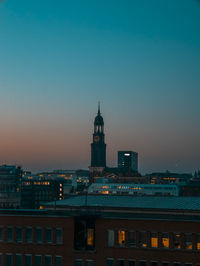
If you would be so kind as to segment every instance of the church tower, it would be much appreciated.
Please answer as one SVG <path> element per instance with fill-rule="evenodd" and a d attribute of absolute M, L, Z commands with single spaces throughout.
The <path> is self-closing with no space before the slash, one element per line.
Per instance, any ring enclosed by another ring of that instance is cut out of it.
<path fill-rule="evenodd" d="M 98 112 L 96 118 L 95 116 L 94 125 L 93 141 L 91 145 L 91 163 L 90 172 L 92 176 L 101 176 L 103 173 L 104 169 L 106 166 L 106 148 L 104 130 L 104 121 L 100 111 L 100 103 L 98 106 Z"/>

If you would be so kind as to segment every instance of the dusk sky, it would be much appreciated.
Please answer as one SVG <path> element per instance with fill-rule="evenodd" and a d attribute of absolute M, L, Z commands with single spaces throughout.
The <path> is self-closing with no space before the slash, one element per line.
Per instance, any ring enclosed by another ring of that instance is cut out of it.
<path fill-rule="evenodd" d="M 92 138 L 94 118 L 97 112 L 98 101 L 101 100 L 101 111 L 104 118 L 107 149 L 107 165 L 117 166 L 117 150 L 131 150 L 139 152 L 139 169 L 143 174 L 155 171 L 193 172 L 200 168 L 200 0 L 128 0 L 124 1 L 114 0 L 57 0 L 9 0 L 0 2 L 0 164 L 19 164 L 25 169 L 36 171 L 59 169 L 68 169 L 87 168 L 90 164 L 90 145 Z"/>

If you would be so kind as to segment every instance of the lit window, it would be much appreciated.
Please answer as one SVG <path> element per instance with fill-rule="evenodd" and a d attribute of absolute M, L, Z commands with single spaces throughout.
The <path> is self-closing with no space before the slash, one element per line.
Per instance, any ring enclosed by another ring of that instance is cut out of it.
<path fill-rule="evenodd" d="M 136 233 L 133 231 L 129 231 L 128 234 L 128 246 L 131 247 L 135 247 L 136 245 Z"/>
<path fill-rule="evenodd" d="M 42 228 L 36 228 L 36 243 L 42 243 Z"/>
<path fill-rule="evenodd" d="M 114 245 L 114 230 L 108 230 L 108 245 L 109 247 L 113 247 Z"/>
<path fill-rule="evenodd" d="M 55 266 L 62 266 L 62 256 L 56 256 L 55 259 Z"/>
<path fill-rule="evenodd" d="M 63 233 L 62 228 L 56 228 L 56 244 L 62 244 L 63 242 Z"/>
<path fill-rule="evenodd" d="M 139 243 L 140 247 L 147 247 L 147 233 L 145 232 L 139 232 Z"/>
<path fill-rule="evenodd" d="M 13 240 L 13 227 L 8 227 L 7 232 L 7 242 L 12 242 Z"/>
<path fill-rule="evenodd" d="M 3 227 L 0 227 L 0 242 L 3 242 L 4 238 L 4 233 L 3 235 L 4 230 L 3 232 Z"/>
<path fill-rule="evenodd" d="M 32 228 L 30 227 L 26 229 L 26 242 L 28 243 L 32 243 Z"/>
<path fill-rule="evenodd" d="M 120 246 L 124 246 L 125 244 L 125 231 L 123 230 L 119 230 L 118 233 L 118 245 Z"/>
<path fill-rule="evenodd" d="M 112 258 L 107 258 L 107 266 L 114 266 L 114 259 Z"/>
<path fill-rule="evenodd" d="M 26 256 L 25 254 L 25 265 L 28 266 L 32 266 L 32 255 L 31 254 L 27 254 Z"/>
<path fill-rule="evenodd" d="M 173 241 L 174 239 L 173 243 L 174 241 L 174 248 L 176 249 L 180 249 L 181 247 L 181 234 L 179 233 L 174 233 Z"/>
<path fill-rule="evenodd" d="M 151 247 L 153 248 L 157 248 L 158 246 L 158 234 L 157 233 L 153 233 L 152 231 L 151 236 Z"/>
<path fill-rule="evenodd" d="M 163 233 L 161 239 L 161 244 L 163 248 L 169 248 L 169 234 L 167 233 Z"/>
<path fill-rule="evenodd" d="M 35 265 L 38 266 L 42 266 L 42 255 L 35 255 Z"/>
<path fill-rule="evenodd" d="M 190 234 L 188 233 L 187 235 L 187 232 L 184 236 L 185 244 L 185 248 L 188 249 L 192 249 L 193 245 L 192 247 L 192 234 Z"/>
<path fill-rule="evenodd" d="M 52 256 L 50 255 L 45 255 L 45 266 L 52 266 Z"/>
<path fill-rule="evenodd" d="M 21 266 L 22 264 L 22 254 L 16 254 L 16 258 L 15 265 L 17 266 Z M 0 263 L 0 265 L 1 265 L 1 264 Z"/>
<path fill-rule="evenodd" d="M 200 234 L 197 234 L 197 239 L 196 246 L 197 250 L 200 250 Z"/>
<path fill-rule="evenodd" d="M 21 243 L 23 239 L 22 240 L 23 234 L 23 232 L 21 227 L 17 227 L 16 230 L 16 241 L 17 243 Z"/>
<path fill-rule="evenodd" d="M 94 244 L 94 229 L 90 228 L 87 230 L 87 245 L 89 246 L 93 246 Z"/>
<path fill-rule="evenodd" d="M 52 243 L 52 228 L 46 228 L 46 243 Z"/>
<path fill-rule="evenodd" d="M 6 266 L 12 266 L 13 264 L 13 255 L 12 254 L 8 254 L 7 252 L 6 257 Z"/>

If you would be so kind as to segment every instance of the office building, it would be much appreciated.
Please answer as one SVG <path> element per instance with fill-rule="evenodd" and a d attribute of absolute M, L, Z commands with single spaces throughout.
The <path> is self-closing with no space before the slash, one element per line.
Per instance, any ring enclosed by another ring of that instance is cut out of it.
<path fill-rule="evenodd" d="M 118 151 L 118 166 L 119 170 L 126 172 L 138 172 L 138 154 L 137 152 L 129 151 Z"/>

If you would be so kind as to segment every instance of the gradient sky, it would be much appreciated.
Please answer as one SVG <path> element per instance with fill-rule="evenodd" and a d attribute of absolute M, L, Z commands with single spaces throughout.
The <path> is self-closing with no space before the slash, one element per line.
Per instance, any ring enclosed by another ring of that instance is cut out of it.
<path fill-rule="evenodd" d="M 104 118 L 107 148 L 107 165 L 116 166 L 118 150 L 133 150 L 139 152 L 139 166 L 142 173 L 157 171 L 193 172 L 200 167 L 200 1 L 194 0 L 95 0 L 58 0 L 8 0 L 0 2 L 0 163 L 19 164 L 25 169 L 36 171 L 58 169 L 87 168 L 90 163 L 90 144 L 92 139 L 93 121 L 97 111 L 98 100 L 101 100 L 101 110 Z"/>

